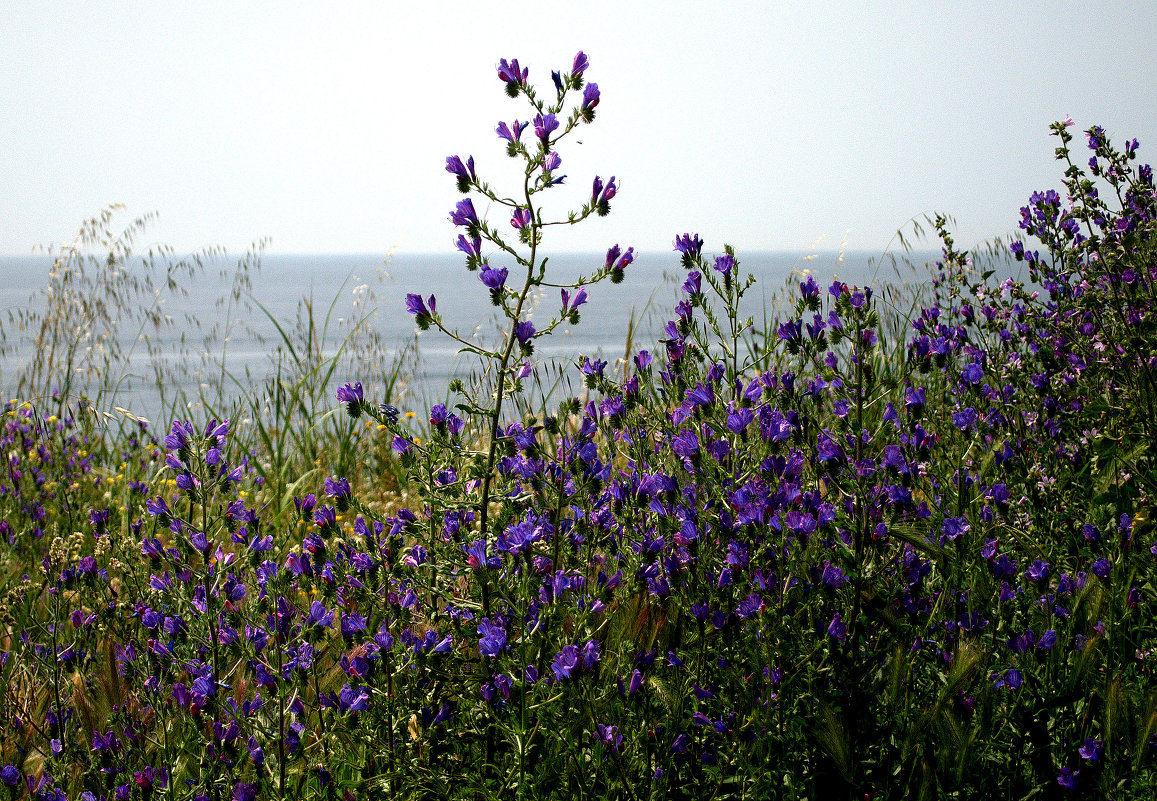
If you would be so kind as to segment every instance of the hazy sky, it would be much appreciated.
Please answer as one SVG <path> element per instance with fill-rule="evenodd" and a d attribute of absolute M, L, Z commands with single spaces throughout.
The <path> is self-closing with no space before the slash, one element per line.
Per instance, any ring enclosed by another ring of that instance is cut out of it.
<path fill-rule="evenodd" d="M 558 195 L 580 205 L 594 175 L 617 175 L 622 188 L 610 216 L 569 230 L 551 229 L 547 249 L 596 251 L 616 242 L 646 250 L 669 249 L 675 232 L 698 231 L 714 250 L 725 241 L 747 250 L 819 248 L 883 249 L 907 219 L 936 209 L 953 215 L 964 246 L 1013 229 L 1029 192 L 1060 185 L 1048 123 L 1070 114 L 1080 128 L 1102 124 L 1118 144 L 1138 137 L 1142 161 L 1157 161 L 1157 26 L 1152 1 L 1142 2 L 684 2 L 437 2 L 315 3 L 21 2 L 0 3 L 0 253 L 27 253 L 36 245 L 70 241 L 79 223 L 111 202 L 124 203 L 132 215 L 157 211 L 149 238 L 184 251 L 217 244 L 236 252 L 265 237 L 272 252 L 452 251 L 456 233 L 446 217 L 459 197 L 444 167 L 446 155 L 474 155 L 482 177 L 507 177 L 511 166 L 493 130 L 499 120 L 527 119 L 526 104 L 506 97 L 494 69 L 500 58 L 518 58 L 541 87 L 582 48 L 603 94 L 596 122 L 559 148 L 568 182 Z"/>

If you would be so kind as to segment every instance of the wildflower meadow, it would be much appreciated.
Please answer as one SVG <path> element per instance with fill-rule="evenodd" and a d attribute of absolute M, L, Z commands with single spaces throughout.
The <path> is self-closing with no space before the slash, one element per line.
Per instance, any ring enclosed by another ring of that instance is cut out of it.
<path fill-rule="evenodd" d="M 859 287 L 801 275 L 764 323 L 740 316 L 739 303 L 754 287 L 739 250 L 678 232 L 670 255 L 683 289 L 661 337 L 617 363 L 584 356 L 571 367 L 582 392 L 546 402 L 528 390 L 542 369 L 534 345 L 630 280 L 635 249 L 613 244 L 585 276 L 560 281 L 548 264 L 551 229 L 610 214 L 620 185 L 616 177 L 563 175 L 567 146 L 596 122 L 602 94 L 584 54 L 537 86 L 517 59 L 499 62 L 495 156 L 520 166 L 520 182 L 493 186 L 470 155 L 445 160 L 460 197 L 449 216 L 467 285 L 504 323 L 490 340 L 464 335 L 431 295 L 412 294 L 390 307 L 472 355 L 478 368 L 446 387 L 446 400 L 408 417 L 386 370 L 348 376 L 296 349 L 293 382 L 254 388 L 208 418 L 151 423 L 76 392 L 68 326 L 41 342 L 33 371 L 4 411 L 0 516 L 0 790 L 12 799 L 645 799 L 1154 798 L 1157 787 L 1157 192 L 1134 139 L 1118 149 L 1103 129 L 1054 123 L 1059 187 L 1034 193 L 1019 214 L 1020 238 L 990 253 L 957 251 L 945 217 L 932 220 L 944 250 L 929 274 L 906 286 Z M 552 217 L 542 207 L 547 194 L 574 209 Z"/>

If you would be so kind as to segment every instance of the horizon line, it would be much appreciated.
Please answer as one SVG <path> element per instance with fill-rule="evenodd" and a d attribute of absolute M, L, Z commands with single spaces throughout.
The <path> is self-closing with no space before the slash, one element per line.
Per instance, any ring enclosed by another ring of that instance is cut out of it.
<path fill-rule="evenodd" d="M 224 250 L 215 256 L 219 258 L 229 258 L 254 253 L 261 257 L 322 257 L 377 258 L 385 260 L 398 257 L 418 257 L 457 256 L 462 255 L 457 251 L 426 250 L 360 251 L 305 250 L 299 251 L 234 251 Z M 906 254 L 923 254 L 939 252 L 939 247 L 916 248 L 887 250 L 873 248 L 767 248 L 735 249 L 741 260 L 744 254 L 781 254 L 827 256 L 843 254 L 871 255 L 900 257 Z M 0 251 L 0 259 L 50 258 L 54 255 L 40 249 L 27 252 Z M 601 250 L 568 250 L 554 251 L 546 257 L 605 255 Z M 674 255 L 678 251 L 662 249 L 636 249 L 637 256 Z M 174 249 L 173 257 L 179 258 L 201 254 L 203 250 L 181 251 Z M 142 256 L 148 254 L 146 249 L 135 255 Z"/>

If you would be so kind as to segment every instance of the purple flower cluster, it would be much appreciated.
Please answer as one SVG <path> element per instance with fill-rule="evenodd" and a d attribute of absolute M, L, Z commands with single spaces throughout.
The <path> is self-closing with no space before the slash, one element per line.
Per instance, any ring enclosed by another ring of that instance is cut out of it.
<path fill-rule="evenodd" d="M 482 360 L 481 382 L 409 422 L 351 381 L 335 391 L 373 458 L 311 462 L 274 489 L 258 480 L 282 468 L 257 454 L 237 458 L 241 434 L 228 422 L 174 421 L 161 447 L 142 429 L 116 454 L 75 425 L 9 404 L 3 427 L 0 527 L 9 582 L 3 638 L 0 780 L 12 797 L 149 798 L 168 790 L 196 798 L 326 797 L 380 784 L 399 795 L 488 791 L 516 780 L 519 794 L 581 791 L 609 798 L 643 786 L 660 797 L 799 794 L 907 797 L 934 787 L 946 794 L 1028 795 L 1047 787 L 1103 795 L 1130 781 L 1157 782 L 1151 718 L 1157 548 L 1150 519 L 1154 452 L 1154 197 L 1150 172 L 1133 166 L 1135 141 L 1119 154 L 1099 127 L 1087 133 L 1103 194 L 1074 166 L 1064 193 L 1036 193 L 1021 214 L 1022 228 L 1043 250 L 1015 247 L 1040 289 L 980 271 L 940 227 L 946 250 L 920 310 L 906 319 L 895 294 L 807 277 L 762 332 L 738 313 L 749 282 L 733 249 L 706 257 L 698 234 L 676 236 L 683 290 L 657 345 L 617 364 L 586 356 L 576 365 L 586 390 L 551 411 L 520 396 L 513 413 L 502 404 L 535 374 L 532 345 L 588 303 L 587 282 L 546 285 L 536 193 L 555 186 L 556 144 L 599 105 L 584 53 L 555 78 L 558 106 L 541 104 L 516 59 L 497 68 L 508 92 L 532 102 L 536 153 L 522 147 L 525 122 L 497 126 L 511 154 L 528 160 L 526 198 L 507 203 L 476 177 L 473 159 L 446 160 L 461 189 L 508 208 L 520 242 L 508 242 L 463 198 L 452 214 L 461 251 L 509 325 L 495 350 L 445 331 Z M 523 303 L 544 285 L 561 289 L 559 316 L 531 322 Z M 595 276 L 621 281 L 636 252 L 613 245 Z M 596 178 L 579 217 L 605 213 L 618 185 Z M 444 326 L 433 296 L 406 296 L 418 327 Z M 123 463 L 148 481 L 113 483 Z M 401 477 L 394 495 L 378 492 L 390 469 Z M 101 499 L 77 512 L 70 491 Z M 567 115 L 564 98 L 585 85 L 581 101 Z"/>

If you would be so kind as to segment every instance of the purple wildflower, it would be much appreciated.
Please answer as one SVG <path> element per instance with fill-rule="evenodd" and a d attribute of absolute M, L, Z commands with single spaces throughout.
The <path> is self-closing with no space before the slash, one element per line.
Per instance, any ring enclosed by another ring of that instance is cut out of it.
<path fill-rule="evenodd" d="M 354 612 L 344 612 L 340 621 L 340 628 L 342 635 L 348 639 L 358 632 L 363 632 L 367 630 L 366 618 Z"/>
<path fill-rule="evenodd" d="M 1082 759 L 1095 762 L 1099 760 L 1103 752 L 1103 743 L 1093 738 L 1085 738 L 1083 745 L 1079 748 L 1078 752 Z"/>
<path fill-rule="evenodd" d="M 482 540 L 475 540 L 465 549 L 467 556 L 467 563 L 472 569 L 479 570 L 486 568 L 495 569 L 501 566 L 501 557 L 496 554 L 492 556 L 487 556 L 487 543 Z"/>
<path fill-rule="evenodd" d="M 515 120 L 509 127 L 506 122 L 500 122 L 496 128 L 496 132 L 499 137 L 507 141 L 512 146 L 519 141 L 522 134 L 529 125 L 529 122 L 522 122 Z"/>
<path fill-rule="evenodd" d="M 581 110 L 583 120 L 589 123 L 594 119 L 594 109 L 598 106 L 600 99 L 600 91 L 597 84 L 592 82 L 587 84 L 584 89 Z"/>
<path fill-rule="evenodd" d="M 957 428 L 963 431 L 975 426 L 979 418 L 977 411 L 972 406 L 952 413 L 952 424 Z"/>
<path fill-rule="evenodd" d="M 354 713 L 368 709 L 369 694 L 360 688 L 356 690 L 350 687 L 347 682 L 341 690 L 339 694 L 339 707 L 343 712 Z"/>
<path fill-rule="evenodd" d="M 622 742 L 623 736 L 619 731 L 617 726 L 611 725 L 597 724 L 598 738 L 604 745 L 614 751 L 618 751 Z"/>
<path fill-rule="evenodd" d="M 507 641 L 507 631 L 497 623 L 492 624 L 489 618 L 483 618 L 477 628 L 477 633 L 482 635 L 479 644 L 480 653 L 484 656 L 496 658 L 506 649 Z"/>
<path fill-rule="evenodd" d="M 319 601 L 314 600 L 304 622 L 305 626 L 317 626 L 321 628 L 325 628 L 332 625 L 334 617 L 334 612 L 328 609 Z"/>
<path fill-rule="evenodd" d="M 612 176 L 607 183 L 600 196 L 600 202 L 608 202 L 616 196 L 617 192 L 616 177 Z"/>
<path fill-rule="evenodd" d="M 528 76 L 528 68 L 521 68 L 517 59 L 513 59 L 509 62 L 505 59 L 501 59 L 497 68 L 498 76 L 506 85 L 506 91 L 509 96 L 513 97 L 517 96 L 519 88 L 526 84 Z"/>
<path fill-rule="evenodd" d="M 351 494 L 351 487 L 347 479 L 340 477 L 327 477 L 324 482 L 324 490 L 326 495 L 336 498 L 349 497 Z"/>
<path fill-rule="evenodd" d="M 211 547 L 211 544 L 205 532 L 201 531 L 194 531 L 190 536 L 191 543 L 195 549 L 203 554 L 207 555 Z"/>
<path fill-rule="evenodd" d="M 351 418 L 356 419 L 360 414 L 362 410 L 363 398 L 363 389 L 361 383 L 357 382 L 352 384 L 348 382 L 338 389 L 336 395 L 338 402 L 345 404 L 347 412 Z"/>
<path fill-rule="evenodd" d="M 171 432 L 164 439 L 164 445 L 171 451 L 177 451 L 188 447 L 188 438 L 194 435 L 194 431 L 188 422 L 182 422 L 174 420 L 171 426 Z"/>
<path fill-rule="evenodd" d="M 581 372 L 585 375 L 592 376 L 603 377 L 607 362 L 597 358 L 593 361 L 588 357 L 584 356 L 581 366 Z"/>
<path fill-rule="evenodd" d="M 633 247 L 628 247 L 626 251 L 621 255 L 611 269 L 611 273 L 612 282 L 617 283 L 622 280 L 623 271 L 634 261 L 635 253 Z"/>
<path fill-rule="evenodd" d="M 317 527 L 323 529 L 332 529 L 336 527 L 336 512 L 335 508 L 327 505 L 322 505 L 317 508 L 314 513 L 314 522 Z"/>
<path fill-rule="evenodd" d="M 674 244 L 674 250 L 691 259 L 696 258 L 700 255 L 704 243 L 697 234 L 684 233 L 676 236 Z"/>
<path fill-rule="evenodd" d="M 942 526 L 942 533 L 946 536 L 948 540 L 954 540 L 967 533 L 970 529 L 970 525 L 966 517 L 951 517 L 944 520 Z"/>
<path fill-rule="evenodd" d="M 1049 574 L 1049 564 L 1040 560 L 1035 560 L 1025 571 L 1025 576 L 1029 581 L 1039 582 L 1045 580 Z"/>
<path fill-rule="evenodd" d="M 492 291 L 502 289 L 508 276 L 508 268 L 493 269 L 488 265 L 483 267 L 480 273 L 480 279 L 485 286 Z"/>
<path fill-rule="evenodd" d="M 563 649 L 556 654 L 551 666 L 557 681 L 562 681 L 571 678 L 573 672 L 579 667 L 580 656 L 578 646 L 573 644 L 563 646 Z"/>
<path fill-rule="evenodd" d="M 479 219 L 470 198 L 465 198 L 457 203 L 454 213 L 452 212 L 449 219 L 455 226 L 464 226 L 473 227 L 478 225 Z"/>
<path fill-rule="evenodd" d="M 514 330 L 515 336 L 522 345 L 527 345 L 534 336 L 536 332 L 534 325 L 531 321 L 520 321 L 515 325 Z"/>
<path fill-rule="evenodd" d="M 458 189 L 463 192 L 469 191 L 470 184 L 476 182 L 476 177 L 473 156 L 469 157 L 465 165 L 458 155 L 447 157 L 446 162 L 446 171 L 456 176 Z"/>
<path fill-rule="evenodd" d="M 761 597 L 757 593 L 753 593 L 746 596 L 738 605 L 736 611 L 736 615 L 741 619 L 745 620 L 755 616 L 763 609 L 763 602 Z"/>
<path fill-rule="evenodd" d="M 1012 668 L 1003 674 L 997 673 L 992 676 L 994 680 L 994 689 L 998 689 L 1005 687 L 1014 690 L 1018 689 L 1023 683 L 1023 675 L 1018 669 Z"/>
<path fill-rule="evenodd" d="M 459 251 L 464 253 L 468 258 L 468 263 L 476 263 L 481 257 L 481 247 L 482 243 L 481 238 L 476 236 L 469 240 L 466 239 L 465 235 L 460 234 L 457 239 L 456 246 Z"/>
<path fill-rule="evenodd" d="M 824 584 L 833 588 L 839 588 L 845 582 L 845 576 L 841 569 L 829 561 L 825 561 L 821 579 Z"/>
<path fill-rule="evenodd" d="M 808 274 L 806 282 L 801 282 L 799 289 L 803 298 L 807 300 L 818 298 L 820 293 L 820 289 L 814 277 Z"/>
<path fill-rule="evenodd" d="M 170 516 L 171 512 L 164 499 L 159 495 L 153 500 L 146 501 L 146 510 L 150 515 L 159 516 L 163 518 Z"/>
<path fill-rule="evenodd" d="M 591 203 L 594 207 L 598 216 L 606 216 L 610 211 L 609 201 L 614 198 L 617 193 L 618 188 L 616 182 L 616 177 L 613 175 L 604 187 L 601 177 L 597 176 L 593 179 L 592 186 Z"/>
<path fill-rule="evenodd" d="M 846 641 L 847 635 L 847 629 L 846 625 L 842 620 L 839 613 L 836 613 L 827 628 L 827 634 L 834 639 L 842 643 Z"/>
<path fill-rule="evenodd" d="M 569 292 L 565 289 L 561 289 L 562 313 L 566 314 L 569 308 L 572 312 L 586 303 L 588 299 L 588 293 L 584 287 L 577 292 L 573 298 L 573 303 Z"/>
<path fill-rule="evenodd" d="M 558 129 L 559 125 L 557 118 L 554 114 L 549 113 L 544 115 L 540 114 L 535 116 L 534 125 L 535 134 L 545 146 L 547 144 L 551 133 Z"/>
<path fill-rule="evenodd" d="M 584 646 L 582 656 L 582 666 L 584 670 L 592 670 L 601 658 L 601 644 L 595 640 L 588 640 Z"/>
<path fill-rule="evenodd" d="M 429 311 L 421 296 L 410 292 L 406 297 L 406 309 L 413 315 L 420 316 L 429 315 Z"/>

